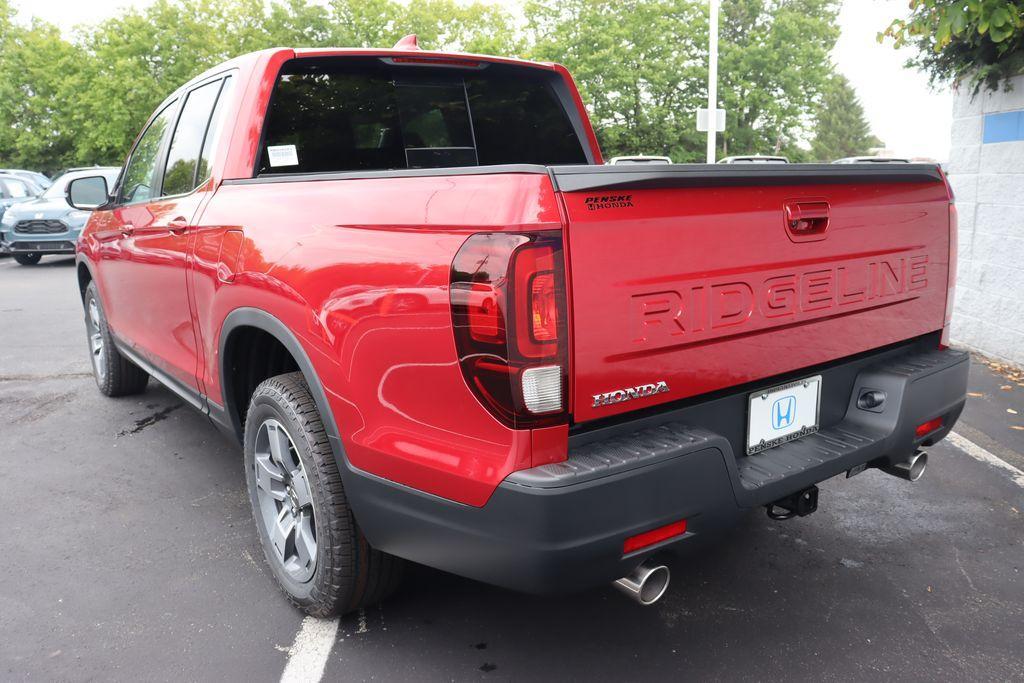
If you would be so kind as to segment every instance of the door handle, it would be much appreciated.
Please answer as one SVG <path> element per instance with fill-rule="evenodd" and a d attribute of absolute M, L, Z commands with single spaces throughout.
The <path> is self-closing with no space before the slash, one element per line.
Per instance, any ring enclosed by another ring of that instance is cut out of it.
<path fill-rule="evenodd" d="M 127 223 L 121 225 L 120 230 L 122 237 L 129 237 L 133 235 L 135 231 L 134 225 Z"/>
<path fill-rule="evenodd" d="M 830 221 L 830 208 L 828 202 L 823 200 L 787 201 L 784 206 L 784 212 L 786 224 L 791 237 L 799 241 L 822 239 Z"/>
<path fill-rule="evenodd" d="M 179 235 L 185 233 L 188 228 L 188 222 L 186 218 L 181 216 L 179 216 L 169 220 L 168 227 L 172 234 Z"/>

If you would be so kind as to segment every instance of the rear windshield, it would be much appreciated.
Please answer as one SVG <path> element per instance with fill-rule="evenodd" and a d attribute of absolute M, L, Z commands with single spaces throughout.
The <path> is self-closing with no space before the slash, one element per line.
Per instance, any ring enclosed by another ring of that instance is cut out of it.
<path fill-rule="evenodd" d="M 479 70 L 452 69 L 407 65 L 390 65 L 376 59 L 295 59 L 284 67 L 272 95 L 257 174 L 309 173 L 512 164 L 587 164 L 582 144 L 547 72 L 521 67 L 491 65 Z"/>

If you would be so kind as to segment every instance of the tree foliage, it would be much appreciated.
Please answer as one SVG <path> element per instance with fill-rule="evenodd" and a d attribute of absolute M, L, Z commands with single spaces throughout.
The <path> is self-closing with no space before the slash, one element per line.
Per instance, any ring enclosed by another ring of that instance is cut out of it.
<path fill-rule="evenodd" d="M 834 71 L 828 56 L 840 34 L 837 24 L 838 3 L 833 0 L 725 0 L 722 4 L 722 28 L 720 42 L 721 105 L 730 117 L 724 139 L 723 154 L 785 154 L 797 162 L 805 154 L 799 145 L 807 136 L 807 130 L 817 111 L 821 97 Z"/>
<path fill-rule="evenodd" d="M 513 22 L 503 9 L 480 3 L 465 5 L 452 0 L 415 0 L 407 4 L 394 0 L 333 0 L 325 6 L 302 0 L 158 0 L 143 9 L 129 9 L 93 27 L 80 27 L 70 39 L 63 38 L 56 27 L 38 21 L 24 27 L 14 23 L 8 0 L 0 0 L 0 164 L 53 171 L 72 165 L 120 163 L 148 116 L 169 93 L 200 72 L 236 55 L 273 46 L 389 46 L 409 32 L 418 33 L 424 45 L 505 54 L 520 52 L 520 45 L 503 29 Z"/>
<path fill-rule="evenodd" d="M 816 133 L 811 146 L 811 156 L 817 161 L 828 161 L 845 157 L 869 155 L 872 149 L 883 146 L 882 141 L 872 134 L 862 106 L 849 82 L 843 76 L 835 76 L 826 87 L 817 119 Z"/>
<path fill-rule="evenodd" d="M 451 0 L 157 0 L 143 8 L 127 9 L 97 25 L 80 27 L 67 37 L 46 23 L 18 24 L 7 0 L 0 0 L 0 165 L 36 168 L 51 172 L 70 165 L 119 164 L 143 124 L 164 97 L 193 76 L 233 55 L 274 46 L 390 46 L 406 33 L 417 33 L 423 47 L 524 57 L 563 62 L 575 74 L 606 154 L 668 154 L 678 161 L 702 160 L 705 138 L 695 130 L 695 110 L 706 105 L 708 21 L 706 0 L 523 0 L 524 27 L 507 10 L 491 3 Z M 720 45 L 720 103 L 728 112 L 727 130 L 720 140 L 723 154 L 782 153 L 798 158 L 804 157 L 824 91 L 834 72 L 828 55 L 837 37 L 835 0 L 723 0 Z"/>
<path fill-rule="evenodd" d="M 677 159 L 693 158 L 701 145 L 695 126 L 694 112 L 706 97 L 707 17 L 701 2 L 694 0 L 530 0 L 525 7 L 534 58 L 562 62 L 573 74 L 592 113 L 592 119 L 606 157 L 622 154 L 665 154 Z"/>
<path fill-rule="evenodd" d="M 535 57 L 560 61 L 573 72 L 592 113 L 605 154 L 665 154 L 678 161 L 702 161 L 705 137 L 695 129 L 695 109 L 706 106 L 708 25 L 706 0 L 530 0 L 525 7 Z M 720 25 L 719 105 L 727 110 L 727 127 L 720 139 L 722 154 L 802 154 L 797 147 L 814 115 L 824 86 L 834 70 L 827 56 L 839 35 L 836 23 L 837 3 L 833 0 L 723 0 Z"/>
<path fill-rule="evenodd" d="M 918 55 L 909 64 L 928 70 L 934 83 L 953 82 L 967 82 L 975 94 L 984 86 L 995 91 L 1010 78 L 1024 72 L 1024 3 L 1020 0 L 911 0 L 909 18 L 895 20 L 878 38 L 881 43 L 886 37 L 893 39 L 896 48 L 914 44 L 918 49 Z"/>

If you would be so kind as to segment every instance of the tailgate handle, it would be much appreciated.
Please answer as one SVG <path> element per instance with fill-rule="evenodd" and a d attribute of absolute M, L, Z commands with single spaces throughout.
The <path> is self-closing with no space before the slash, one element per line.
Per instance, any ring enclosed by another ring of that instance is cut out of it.
<path fill-rule="evenodd" d="M 785 203 L 785 216 L 788 227 L 791 233 L 797 236 L 819 235 L 825 232 L 829 223 L 829 204 L 824 201 L 793 201 Z"/>

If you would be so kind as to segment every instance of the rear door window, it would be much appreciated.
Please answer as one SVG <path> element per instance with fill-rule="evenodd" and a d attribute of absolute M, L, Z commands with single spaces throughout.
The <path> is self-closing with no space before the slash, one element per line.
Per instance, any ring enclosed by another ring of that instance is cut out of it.
<path fill-rule="evenodd" d="M 188 94 L 179 117 L 170 146 L 162 184 L 162 196 L 186 194 L 196 187 L 197 180 L 196 176 L 203 144 L 209 125 L 212 112 L 222 85 L 222 80 L 217 80 L 196 88 Z"/>
<path fill-rule="evenodd" d="M 155 117 L 138 142 L 125 168 L 120 195 L 124 203 L 136 203 L 149 201 L 155 196 L 154 185 L 157 179 L 156 170 L 163 141 L 168 131 L 175 107 L 173 103 L 168 105 Z"/>
<path fill-rule="evenodd" d="M 215 149 L 225 125 L 225 116 L 226 104 L 230 97 L 235 81 L 232 76 L 228 76 L 224 81 L 213 112 L 203 143 L 196 175 L 196 187 L 209 179 L 212 154 Z"/>
<path fill-rule="evenodd" d="M 575 128 L 548 72 L 533 68 L 492 64 L 478 70 L 388 64 L 380 59 L 345 58 L 299 59 L 286 64 L 276 84 L 267 116 L 257 175 L 449 167 L 504 164 L 586 164 L 588 159 Z"/>

